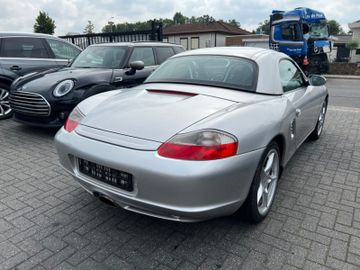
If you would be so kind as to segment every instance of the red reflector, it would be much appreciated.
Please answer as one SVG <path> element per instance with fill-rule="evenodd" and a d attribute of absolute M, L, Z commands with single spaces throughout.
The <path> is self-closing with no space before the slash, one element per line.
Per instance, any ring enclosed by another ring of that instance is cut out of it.
<path fill-rule="evenodd" d="M 235 142 L 233 143 L 219 145 L 207 146 L 190 145 L 186 145 L 169 143 L 163 143 L 158 150 L 158 154 L 164 157 L 177 159 L 188 160 L 211 160 L 220 159 L 236 155 L 238 144 L 239 143 Z"/>
<path fill-rule="evenodd" d="M 309 65 L 309 62 L 307 57 L 305 56 L 303 61 L 303 65 Z"/>
<path fill-rule="evenodd" d="M 69 118 L 68 117 L 64 125 L 64 129 L 70 133 L 71 132 L 77 127 L 79 123 L 78 122 L 73 120 Z"/>
<path fill-rule="evenodd" d="M 186 92 L 173 90 L 163 90 L 151 89 L 147 89 L 147 91 L 153 93 L 169 94 L 178 95 L 191 96 L 195 96 L 198 94 Z"/>

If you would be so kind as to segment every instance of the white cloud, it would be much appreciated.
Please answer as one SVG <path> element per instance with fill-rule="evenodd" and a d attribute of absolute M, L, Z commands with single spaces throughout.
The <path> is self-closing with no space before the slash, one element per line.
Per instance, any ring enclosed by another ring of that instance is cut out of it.
<path fill-rule="evenodd" d="M 175 1 L 167 0 L 134 0 L 130 1 L 120 0 L 101 0 L 97 1 L 85 0 L 24 0 L 20 1 L 4 0 L 0 0 L 1 11 L 0 14 L 0 31 L 21 31 L 32 32 L 34 21 L 40 10 L 46 11 L 56 22 L 56 29 L 55 34 L 62 35 L 68 32 L 82 32 L 89 19 L 94 23 L 96 32 L 99 32 L 111 17 L 115 17 L 112 20 L 116 22 L 132 22 L 157 18 L 171 18 L 176 11 L 180 11 L 187 16 L 200 16 L 205 14 L 209 14 L 217 19 L 230 19 L 234 18 L 240 22 L 243 28 L 251 30 L 257 27 L 258 23 L 268 18 L 273 9 L 289 10 L 299 6 L 305 6 L 323 11 L 326 15 L 328 19 L 336 19 L 347 30 L 347 23 L 360 19 L 360 7 L 357 0 L 345 0 L 339 1 L 335 0 L 321 1 L 306 0 L 302 1 L 284 0 L 255 0 L 251 1 L 239 0 L 202 0 L 204 1 L 192 0 Z"/>

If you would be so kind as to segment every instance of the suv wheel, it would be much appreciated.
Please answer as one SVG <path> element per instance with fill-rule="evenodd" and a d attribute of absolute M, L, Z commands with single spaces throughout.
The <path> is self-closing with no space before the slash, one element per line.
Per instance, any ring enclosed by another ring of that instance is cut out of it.
<path fill-rule="evenodd" d="M 0 120 L 3 119 L 8 118 L 12 116 L 12 110 L 10 106 L 9 99 L 9 88 L 7 85 L 0 83 Z"/>

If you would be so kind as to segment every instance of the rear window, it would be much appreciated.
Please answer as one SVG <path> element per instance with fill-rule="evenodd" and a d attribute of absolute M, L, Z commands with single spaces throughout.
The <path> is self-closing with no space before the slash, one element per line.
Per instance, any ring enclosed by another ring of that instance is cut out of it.
<path fill-rule="evenodd" d="M 1 54 L 2 57 L 9 57 L 30 58 L 48 58 L 49 56 L 43 43 L 42 39 L 38 38 L 18 37 L 12 38 L 6 38 L 2 39 L 2 43 Z"/>
<path fill-rule="evenodd" d="M 216 86 L 255 92 L 257 77 L 257 66 L 253 61 L 246 59 L 237 57 L 208 55 L 195 55 L 171 58 L 154 71 L 146 81 L 146 83 L 155 82 L 163 82 L 186 83 Z"/>

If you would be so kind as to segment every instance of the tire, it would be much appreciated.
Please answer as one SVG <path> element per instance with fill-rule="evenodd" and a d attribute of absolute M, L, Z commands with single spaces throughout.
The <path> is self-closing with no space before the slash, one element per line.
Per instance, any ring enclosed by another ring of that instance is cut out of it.
<path fill-rule="evenodd" d="M 9 118 L 12 116 L 12 109 L 10 108 L 9 99 L 9 95 L 10 89 L 8 85 L 1 83 L 0 84 L 0 120 L 4 119 Z"/>
<path fill-rule="evenodd" d="M 279 148 L 276 142 L 271 142 L 267 147 L 262 156 L 259 163 L 247 198 L 243 206 L 243 213 L 242 213 L 247 220 L 252 223 L 258 223 L 262 221 L 268 214 L 274 201 L 275 196 L 277 188 L 278 181 L 280 177 L 280 153 Z"/>
<path fill-rule="evenodd" d="M 316 126 L 312 133 L 309 135 L 309 139 L 314 140 L 318 140 L 320 137 L 322 133 L 325 120 L 327 109 L 327 101 L 325 100 L 322 105 L 322 107 L 317 121 Z"/>

